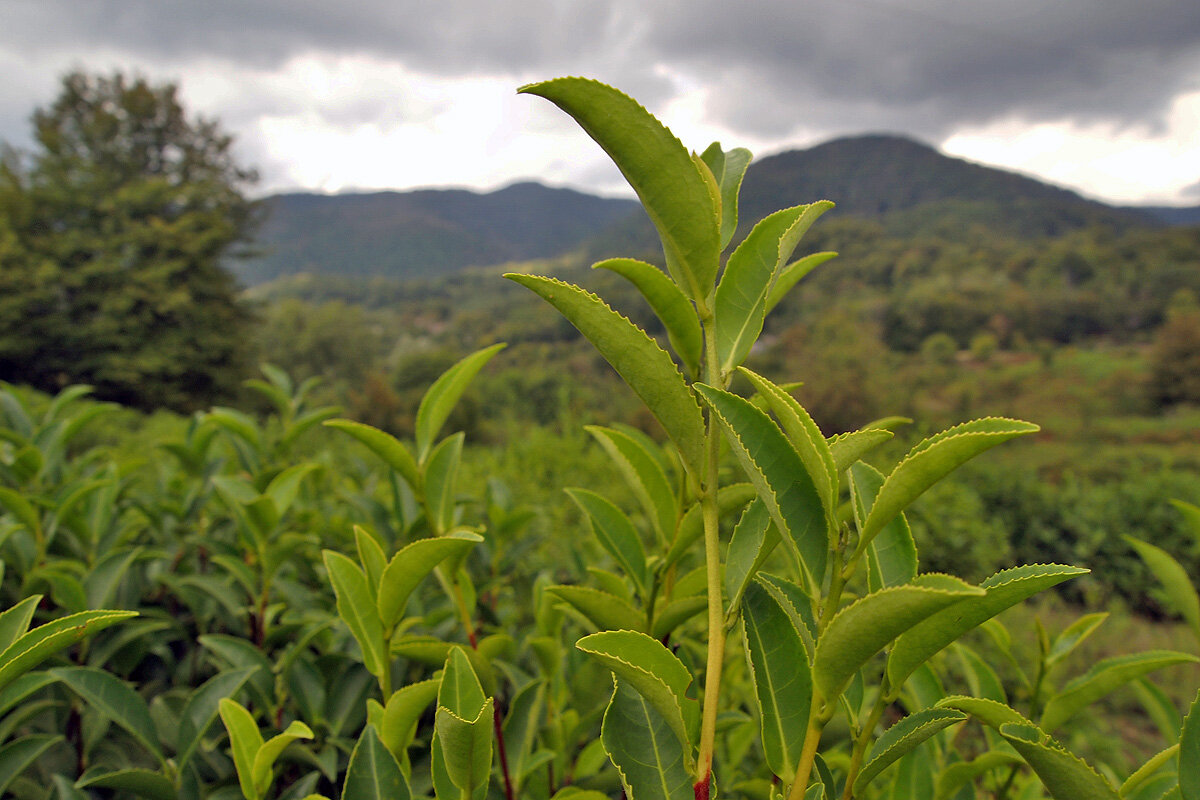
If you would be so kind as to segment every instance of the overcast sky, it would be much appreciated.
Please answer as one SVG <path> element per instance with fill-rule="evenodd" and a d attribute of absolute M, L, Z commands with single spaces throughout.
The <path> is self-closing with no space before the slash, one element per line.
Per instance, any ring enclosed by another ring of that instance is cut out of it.
<path fill-rule="evenodd" d="M 620 177 L 590 140 L 546 100 L 514 94 L 520 84 L 567 74 L 593 76 L 633 94 L 697 151 L 715 139 L 765 155 L 851 133 L 901 132 L 966 158 L 1023 172 L 1109 202 L 1200 204 L 1200 0 L 681 0 L 188 0 L 0 0 L 0 141 L 27 147 L 31 112 L 54 99 L 59 78 L 70 69 L 137 72 L 154 80 L 179 82 L 188 109 L 216 118 L 236 137 L 242 158 L 261 172 L 260 192 L 302 188 L 326 191 L 449 185 L 495 188 L 523 177 L 610 194 L 623 190 Z"/>

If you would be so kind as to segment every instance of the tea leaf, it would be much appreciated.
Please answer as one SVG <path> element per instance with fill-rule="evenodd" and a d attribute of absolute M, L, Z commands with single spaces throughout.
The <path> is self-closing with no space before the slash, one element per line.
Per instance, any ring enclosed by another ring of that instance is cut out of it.
<path fill-rule="evenodd" d="M 1122 798 L 1128 797 L 1145 783 L 1156 776 L 1164 766 L 1168 764 L 1177 757 L 1180 746 L 1176 743 L 1153 755 L 1140 767 L 1128 776 L 1119 788 L 1119 793 Z"/>
<path fill-rule="evenodd" d="M 1200 800 L 1200 694 L 1198 694 L 1185 717 L 1180 737 L 1179 764 L 1179 788 L 1183 800 Z"/>
<path fill-rule="evenodd" d="M 362 569 L 348 557 L 326 549 L 323 556 L 329 579 L 334 589 L 338 613 L 360 646 L 365 668 L 379 679 L 390 662 L 379 612 Z"/>
<path fill-rule="evenodd" d="M 761 411 L 741 397 L 698 383 L 695 388 L 712 408 L 724 431 L 735 454 L 770 512 L 797 566 L 811 585 L 820 585 L 824 576 L 829 545 L 826 518 L 819 493 L 801 458 L 778 427 Z"/>
<path fill-rule="evenodd" d="M 1155 670 L 1187 662 L 1200 662 L 1200 658 L 1185 653 L 1166 651 L 1149 651 L 1106 659 L 1096 664 L 1083 675 L 1072 680 L 1048 701 L 1040 720 L 1040 728 L 1051 733 L 1088 705 L 1132 680 Z"/>
<path fill-rule="evenodd" d="M 887 668 L 888 679 L 893 687 L 900 687 L 913 670 L 951 642 L 991 617 L 1039 592 L 1077 575 L 1088 573 L 1086 569 L 1060 565 L 1026 565 L 997 573 L 981 583 L 980 588 L 986 590 L 985 596 L 968 598 L 951 608 L 938 613 L 919 623 L 897 640 L 889 656 Z"/>
<path fill-rule="evenodd" d="M 178 800 L 179 795 L 172 781 L 161 773 L 142 769 L 127 769 L 108 771 L 103 766 L 97 765 L 84 773 L 74 785 L 77 789 L 99 788 L 126 792 L 150 800 Z"/>
<path fill-rule="evenodd" d="M 796 284 L 815 269 L 838 255 L 836 252 L 825 251 L 811 254 L 790 263 L 778 271 L 776 278 L 768 293 L 766 301 L 765 311 L 768 315 L 774 308 Z"/>
<path fill-rule="evenodd" d="M 742 606 L 742 616 L 750 674 L 759 706 L 763 749 L 768 765 L 775 775 L 786 781 L 794 777 L 807 732 L 812 698 L 812 681 L 808 654 L 796 625 L 777 599 L 758 582 L 751 582 L 746 588 Z"/>
<path fill-rule="evenodd" d="M 1010 723 L 1001 726 L 1000 734 L 1017 750 L 1038 776 L 1051 796 L 1057 800 L 1118 800 L 1119 796 L 1113 787 L 1098 773 L 1078 757 L 1068 751 L 1038 728 L 1030 725 Z"/>
<path fill-rule="evenodd" d="M 881 529 L 870 543 L 866 551 L 868 587 L 870 591 L 907 583 L 915 578 L 918 570 L 918 553 L 907 521 L 902 511 Z M 849 468 L 847 473 L 855 521 L 860 531 L 884 481 L 884 475 L 870 465 L 856 461 Z"/>
<path fill-rule="evenodd" d="M 199 745 L 201 740 L 218 716 L 220 700 L 233 696 L 258 668 L 251 668 L 242 670 L 222 672 L 214 676 L 191 693 L 180 717 L 176 750 L 176 771 L 181 774 Z"/>
<path fill-rule="evenodd" d="M 426 504 L 430 518 L 430 525 L 436 533 L 441 534 L 451 529 L 454 523 L 457 477 L 465 434 L 460 432 L 444 439 L 433 450 L 429 456 L 424 475 L 425 481 Z"/>
<path fill-rule="evenodd" d="M 669 273 L 683 292 L 693 300 L 702 301 L 709 296 L 718 268 L 720 249 L 719 210 L 714 204 L 709 181 L 677 138 L 635 100 L 597 81 L 571 77 L 522 86 L 519 92 L 537 95 L 551 101 L 571 116 L 610 156 L 639 197 L 662 242 Z"/>
<path fill-rule="evenodd" d="M 58 735 L 36 734 L 21 737 L 0 748 L 0 794 L 5 793 L 10 783 L 22 772 L 32 764 L 49 748 L 64 738 Z"/>
<path fill-rule="evenodd" d="M 653 638 L 661 640 L 672 634 L 677 627 L 693 617 L 707 609 L 707 597 L 703 593 L 672 600 L 656 608 L 654 620 L 650 632 Z"/>
<path fill-rule="evenodd" d="M 240 786 L 245 797 L 258 800 L 264 792 L 257 787 L 254 768 L 256 756 L 264 743 L 257 723 L 248 710 L 235 701 L 227 698 L 222 698 L 218 705 L 219 714 L 228 732 L 232 754 Z"/>
<path fill-rule="evenodd" d="M 530 289 L 557 308 L 594 346 L 642 400 L 677 446 L 688 470 L 695 475 L 701 474 L 704 458 L 704 423 L 700 409 L 684 378 L 669 355 L 643 331 L 591 293 L 556 279 L 510 273 L 506 277 Z"/>
<path fill-rule="evenodd" d="M 416 418 L 415 431 L 418 463 L 424 464 L 438 433 L 469 384 L 488 361 L 506 345 L 496 344 L 470 354 L 452 366 L 435 381 L 425 394 L 419 406 Z"/>
<path fill-rule="evenodd" d="M 937 707 L 955 709 L 969 714 L 998 731 L 1003 726 L 1010 723 L 1019 725 L 1032 726 L 1033 724 L 1016 710 L 1003 703 L 989 699 L 952 695 L 937 702 Z"/>
<path fill-rule="evenodd" d="M 711 172 L 719 188 L 721 217 L 720 230 L 720 250 L 724 250 L 735 234 L 738 224 L 738 202 L 742 181 L 752 158 L 751 152 L 744 148 L 735 148 L 727 152 L 722 150 L 718 142 L 713 142 L 700 156 Z"/>
<path fill-rule="evenodd" d="M 69 687 L 100 713 L 126 730 L 165 766 L 165 759 L 160 747 L 146 701 L 124 682 L 107 672 L 89 667 L 49 669 L 50 674 Z"/>
<path fill-rule="evenodd" d="M 665 558 L 665 565 L 670 566 L 677 563 L 703 534 L 703 518 L 700 503 L 693 503 L 687 510 L 680 521 L 675 538 Z M 752 483 L 738 483 L 724 486 L 719 489 L 717 495 L 718 512 L 720 517 L 742 508 L 758 495 Z"/>
<path fill-rule="evenodd" d="M 769 553 L 779 541 L 778 530 L 774 527 L 765 504 L 757 498 L 746 507 L 741 518 L 735 527 L 729 543 L 725 571 L 725 590 L 730 607 L 740 605 L 744 591 Z"/>
<path fill-rule="evenodd" d="M 685 745 L 654 705 L 635 689 L 614 678 L 614 692 L 603 718 L 601 738 L 604 748 L 617 770 L 629 800 L 694 800 L 691 777 L 685 765 L 684 756 L 690 745 Z"/>
<path fill-rule="evenodd" d="M 1067 656 L 1099 626 L 1110 615 L 1107 613 L 1095 613 L 1085 615 L 1076 620 L 1057 636 L 1045 657 L 1047 667 L 1056 664 Z"/>
<path fill-rule="evenodd" d="M 959 788 L 980 776 L 1000 767 L 1009 767 L 1021 764 L 1022 760 L 1016 756 L 1002 751 L 989 751 L 969 761 L 955 763 L 948 766 L 939 774 L 934 800 L 948 800 L 956 795 Z"/>
<path fill-rule="evenodd" d="M 854 782 L 854 793 L 859 795 L 875 777 L 894 762 L 911 751 L 935 734 L 949 726 L 967 719 L 967 715 L 953 710 L 934 708 L 916 712 L 900 720 L 888 728 L 873 746 L 871 753 Z"/>
<path fill-rule="evenodd" d="M 373 726 L 366 725 L 351 754 L 342 790 L 342 797 L 357 800 L 404 800 L 411 798 L 411 791 L 396 759 L 383 744 Z"/>
<path fill-rule="evenodd" d="M 34 535 L 35 539 L 40 541 L 43 535 L 39 515 L 31 503 L 17 491 L 4 487 L 0 487 L 0 506 L 8 510 L 28 531 Z"/>
<path fill-rule="evenodd" d="M 824 699 L 831 700 L 837 697 L 850 679 L 868 660 L 900 635 L 945 608 L 984 594 L 983 590 L 946 575 L 925 575 L 910 584 L 883 589 L 868 595 L 841 610 L 831 621 L 818 640 L 813 663 L 813 680 Z"/>
<path fill-rule="evenodd" d="M 59 650 L 81 641 L 84 637 L 137 615 L 134 611 L 93 610 L 81 612 L 57 619 L 26 632 L 0 653 L 0 689 Z"/>
<path fill-rule="evenodd" d="M 686 744 L 685 756 L 690 768 L 691 750 L 699 731 L 700 711 L 698 703 L 686 695 L 693 681 L 692 676 L 684 664 L 660 642 L 643 633 L 628 630 L 600 632 L 583 638 L 576 643 L 576 647 L 612 670 L 618 679 L 634 689 L 650 703 L 678 736 L 681 743 Z"/>
<path fill-rule="evenodd" d="M 440 744 L 447 774 L 453 784 L 467 796 L 487 783 L 492 759 L 492 734 L 493 700 L 489 697 L 485 698 L 483 690 L 465 653 L 459 646 L 451 649 L 446 663 L 438 696 L 438 706 L 435 717 L 435 728 Z"/>
<path fill-rule="evenodd" d="M 379 457 L 402 477 L 417 494 L 423 493 L 423 484 L 420 471 L 412 455 L 406 446 L 390 434 L 365 424 L 348 420 L 338 419 L 324 422 L 325 426 L 334 428 L 348 434 L 358 440 Z"/>
<path fill-rule="evenodd" d="M 4 651 L 20 637 L 28 631 L 31 620 L 43 596 L 39 594 L 25 598 L 20 601 L 0 614 L 0 651 Z"/>
<path fill-rule="evenodd" d="M 518 797 L 525 778 L 536 760 L 533 756 L 540 730 L 547 682 L 533 679 L 513 695 L 503 726 L 503 733 L 514 792 Z"/>
<path fill-rule="evenodd" d="M 444 536 L 421 539 L 409 544 L 393 555 L 383 572 L 380 583 L 377 608 L 378 616 L 386 628 L 394 627 L 402 619 L 407 601 L 419 583 L 446 559 L 459 557 L 484 539 L 477 534 L 461 531 Z"/>
<path fill-rule="evenodd" d="M 379 730 L 379 736 L 392 754 L 400 758 L 405 748 L 411 743 L 417 722 L 430 703 L 434 702 L 440 689 L 441 677 L 438 677 L 405 686 L 393 693 L 392 697 L 387 700 Z"/>
<path fill-rule="evenodd" d="M 1181 615 L 1191 628 L 1194 636 L 1200 641 L 1200 597 L 1192 583 L 1191 577 L 1181 564 L 1167 552 L 1153 545 L 1130 536 L 1122 536 L 1136 551 L 1162 585 L 1171 607 Z"/>
<path fill-rule="evenodd" d="M 679 514 L 675 491 L 660 462 L 637 438 L 619 430 L 597 426 L 584 426 L 587 430 L 605 450 L 616 464 L 626 481 L 634 491 L 654 526 L 660 542 L 665 543 L 672 541 L 675 535 Z"/>
<path fill-rule="evenodd" d="M 567 493 L 585 513 L 593 532 L 600 543 L 613 557 L 633 582 L 642 596 L 646 597 L 646 557 L 640 537 L 636 529 L 624 513 L 604 497 L 584 489 L 568 489 Z"/>
<path fill-rule="evenodd" d="M 592 269 L 603 268 L 615 272 L 636 286 L 666 330 L 670 344 L 691 375 L 698 376 L 702 349 L 702 330 L 694 308 L 676 284 L 655 265 L 629 258 L 612 258 L 594 264 Z"/>
<path fill-rule="evenodd" d="M 273 778 L 273 769 L 275 762 L 285 749 L 294 741 L 305 739 L 312 739 L 314 735 L 310 728 L 302 722 L 293 720 L 284 731 L 268 740 L 258 749 L 253 760 L 253 777 L 255 788 L 260 796 L 265 795 L 269 789 Z"/>

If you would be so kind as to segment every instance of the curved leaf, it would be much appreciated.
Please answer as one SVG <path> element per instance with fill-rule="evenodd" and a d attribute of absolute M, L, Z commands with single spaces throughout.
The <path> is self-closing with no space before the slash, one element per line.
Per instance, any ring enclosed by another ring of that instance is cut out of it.
<path fill-rule="evenodd" d="M 1040 720 L 1040 728 L 1051 733 L 1085 707 L 1130 681 L 1155 670 L 1183 663 L 1200 661 L 1197 657 L 1185 653 L 1166 651 L 1149 651 L 1106 659 L 1096 664 L 1083 675 L 1072 680 L 1048 701 Z"/>
<path fill-rule="evenodd" d="M 652 705 L 675 733 L 681 743 L 687 745 L 684 749 L 686 765 L 691 766 L 691 750 L 698 736 L 700 721 L 700 704 L 686 695 L 693 680 L 692 675 L 679 659 L 659 641 L 639 632 L 623 630 L 596 633 L 579 640 L 576 647 L 612 670 L 617 679 L 635 690 Z"/>
<path fill-rule="evenodd" d="M 31 503 L 20 493 L 6 487 L 0 487 L 0 505 L 9 511 L 37 540 L 41 539 L 43 534 L 39 515 Z"/>
<path fill-rule="evenodd" d="M 1199 692 L 1185 717 L 1180 738 L 1179 765 L 1180 763 L 1179 784 L 1182 800 L 1200 800 L 1200 694 Z"/>
<path fill-rule="evenodd" d="M 666 566 L 674 565 L 684 556 L 694 543 L 703 537 L 703 519 L 701 505 L 694 502 L 682 516 L 675 537 L 664 561 Z M 758 495 L 753 485 L 748 483 L 738 483 L 724 486 L 719 489 L 717 494 L 718 514 L 722 517 L 745 506 Z"/>
<path fill-rule="evenodd" d="M 585 336 L 642 400 L 678 447 L 685 464 L 693 475 L 701 474 L 704 458 L 705 431 L 703 417 L 695 398 L 671 357 L 643 331 L 596 296 L 573 285 L 552 278 L 510 273 L 506 277 L 532 290 L 556 308 Z"/>
<path fill-rule="evenodd" d="M 955 709 L 971 715 L 998 731 L 1003 725 L 1010 724 L 1033 726 L 1033 724 L 1021 714 L 1004 703 L 988 699 L 963 696 L 959 695 L 952 695 L 939 700 L 936 707 Z"/>
<path fill-rule="evenodd" d="M 366 446 L 402 477 L 416 493 L 421 494 L 423 489 L 420 471 L 414 458 L 406 446 L 390 434 L 366 424 L 343 419 L 324 421 L 325 426 L 339 430 L 350 435 Z"/>
<path fill-rule="evenodd" d="M 244 796 L 256 800 L 262 796 L 263 790 L 257 788 L 254 766 L 257 755 L 264 743 L 257 723 L 248 710 L 236 701 L 228 698 L 222 698 L 218 705 L 218 712 L 228 733 L 231 752 L 240 786 Z"/>
<path fill-rule="evenodd" d="M 302 722 L 293 720 L 284 731 L 268 740 L 258 749 L 253 759 L 253 779 L 255 788 L 260 796 L 265 795 L 269 789 L 273 778 L 273 768 L 276 761 L 285 749 L 294 741 L 315 738 L 312 730 Z"/>
<path fill-rule="evenodd" d="M 640 199 L 662 240 L 668 270 L 680 289 L 693 300 L 707 299 L 717 273 L 720 250 L 719 213 L 713 201 L 710 185 L 689 152 L 670 131 L 633 99 L 600 82 L 571 77 L 522 86 L 518 92 L 542 96 L 573 117 L 614 161 Z"/>
<path fill-rule="evenodd" d="M 671 346 L 691 375 L 698 376 L 703 345 L 702 330 L 694 308 L 676 284 L 657 267 L 646 262 L 628 258 L 612 258 L 594 264 L 593 269 L 602 268 L 615 272 L 636 286 L 666 330 Z"/>
<path fill-rule="evenodd" d="M 615 505 L 600 495 L 590 491 L 576 488 L 565 491 L 585 513 L 594 535 L 604 548 L 617 562 L 634 583 L 641 595 L 645 598 L 647 577 L 645 552 L 638 532 L 626 515 Z"/>
<path fill-rule="evenodd" d="M 801 458 L 779 428 L 762 412 L 742 397 L 702 384 L 696 384 L 695 389 L 711 406 L 737 457 L 770 512 L 797 567 L 811 585 L 820 585 L 824 576 L 829 545 L 826 517 L 819 493 Z"/>
<path fill-rule="evenodd" d="M 603 718 L 601 738 L 604 748 L 617 770 L 629 800 L 694 800 L 691 776 L 686 768 L 684 758 L 685 746 L 655 707 L 638 692 L 614 678 L 615 690 Z"/>
<path fill-rule="evenodd" d="M 742 182 L 746 171 L 752 159 L 752 153 L 744 148 L 735 148 L 729 151 L 723 151 L 719 142 L 713 142 L 700 156 L 711 172 L 719 189 L 721 217 L 720 230 L 720 249 L 723 251 L 734 235 L 738 226 L 738 201 Z"/>
<path fill-rule="evenodd" d="M 1153 755 L 1140 767 L 1136 770 L 1123 782 L 1118 791 L 1122 798 L 1127 798 L 1144 784 L 1154 778 L 1159 776 L 1160 770 L 1177 757 L 1180 746 L 1176 743 Z"/>
<path fill-rule="evenodd" d="M 661 640 L 673 633 L 676 628 L 698 614 L 707 610 L 707 597 L 703 593 L 691 596 L 681 597 L 656 607 L 654 619 L 650 633 L 653 638 Z"/>
<path fill-rule="evenodd" d="M 351 754 L 342 790 L 342 797 L 365 800 L 409 800 L 411 795 L 410 789 L 398 762 L 381 741 L 373 726 L 366 725 Z"/>
<path fill-rule="evenodd" d="M 74 785 L 78 789 L 98 788 L 114 790 L 153 800 L 177 800 L 178 796 L 174 783 L 161 773 L 144 769 L 126 769 L 114 771 L 106 771 L 104 767 L 97 766 L 86 771 Z"/>
<path fill-rule="evenodd" d="M 390 628 L 398 624 L 402 618 L 408 600 L 418 584 L 446 559 L 463 555 L 477 544 L 483 541 L 483 537 L 473 533 L 461 531 L 444 536 L 417 540 L 404 547 L 393 556 L 383 571 L 378 594 L 377 612 L 380 619 L 385 627 Z"/>
<path fill-rule="evenodd" d="M 377 606 L 362 569 L 349 558 L 333 551 L 324 550 L 323 557 L 327 572 L 335 593 L 338 613 L 358 643 L 362 653 L 364 665 L 370 673 L 379 678 L 388 667 L 389 661 L 383 626 Z"/>
<path fill-rule="evenodd" d="M 440 689 L 441 676 L 407 685 L 396 691 L 388 700 L 384 709 L 379 731 L 379 736 L 392 754 L 399 758 L 410 743 L 418 720 L 430 703 L 434 702 Z"/>
<path fill-rule="evenodd" d="M 65 684 L 101 714 L 129 732 L 135 739 L 161 762 L 165 762 L 147 703 L 135 690 L 110 673 L 89 667 L 54 668 L 48 672 Z"/>
<path fill-rule="evenodd" d="M 122 621 L 138 615 L 135 611 L 126 611 L 93 610 L 81 612 L 57 619 L 29 631 L 20 636 L 0 654 L 0 689 L 59 650 L 81 641 L 84 637 Z"/>
<path fill-rule="evenodd" d="M 779 270 L 777 276 L 768 293 L 766 303 L 766 313 L 770 313 L 774 308 L 796 284 L 815 269 L 838 255 L 836 252 L 825 251 L 808 255 L 791 263 Z"/>
<path fill-rule="evenodd" d="M 759 706 L 763 749 L 768 765 L 774 774 L 786 782 L 794 777 L 808 729 L 812 695 L 812 679 L 807 652 L 800 633 L 790 615 L 775 596 L 755 580 L 747 586 L 742 604 L 742 617 L 750 674 Z"/>
<path fill-rule="evenodd" d="M 449 531 L 453 527 L 456 507 L 456 495 L 457 477 L 465 435 L 461 432 L 443 439 L 429 454 L 424 476 L 425 482 L 426 504 L 430 524 L 434 531 L 439 534 Z"/>
<path fill-rule="evenodd" d="M 1051 796 L 1057 800 L 1120 800 L 1116 790 L 1098 773 L 1078 757 L 1066 750 L 1041 730 L 1033 726 L 1010 723 L 1001 726 L 1000 733 L 1021 755 L 1038 776 Z"/>
<path fill-rule="evenodd" d="M 906 583 L 916 578 L 918 567 L 918 553 L 907 521 L 902 511 L 882 528 L 869 544 L 866 552 L 868 586 L 870 591 Z M 849 467 L 847 474 L 856 524 L 861 528 L 884 480 L 883 474 L 866 463 L 856 462 Z"/>
<path fill-rule="evenodd" d="M 258 668 L 220 672 L 191 693 L 180 717 L 176 750 L 176 771 L 182 774 L 201 741 L 218 716 L 220 701 L 233 696 Z"/>
<path fill-rule="evenodd" d="M 898 688 L 913 671 L 930 657 L 966 632 L 1006 609 L 1041 591 L 1077 575 L 1088 573 L 1086 569 L 1060 565 L 1026 565 L 997 573 L 981 583 L 980 588 L 986 591 L 986 595 L 966 599 L 952 608 L 933 615 L 915 626 L 897 640 L 888 658 L 887 673 L 891 685 Z"/>
<path fill-rule="evenodd" d="M 734 529 L 729 542 L 724 572 L 726 597 L 731 607 L 740 605 L 744 591 L 749 583 L 779 540 L 779 535 L 771 520 L 770 515 L 764 503 L 756 497 L 747 507 Z"/>
<path fill-rule="evenodd" d="M 58 735 L 36 734 L 21 737 L 0 748 L 0 794 L 4 794 L 9 784 L 36 760 L 44 752 L 64 737 Z"/>
<path fill-rule="evenodd" d="M 928 438 L 916 445 L 885 479 L 860 534 L 860 550 L 892 519 L 928 488 L 969 459 L 997 445 L 1015 437 L 1036 432 L 1041 429 L 1032 423 L 1002 418 L 984 418 L 959 425 Z"/>
<path fill-rule="evenodd" d="M 1136 551 L 1162 585 L 1171 607 L 1182 616 L 1191 628 L 1194 636 L 1200 641 L 1200 598 L 1189 574 L 1177 560 L 1165 551 L 1151 544 L 1127 535 L 1123 537 Z"/>
<path fill-rule="evenodd" d="M 916 712 L 900 720 L 888 728 L 873 746 L 871 753 L 854 782 L 854 791 L 856 795 L 862 792 L 866 785 L 891 764 L 914 749 L 935 734 L 949 726 L 967 719 L 967 715 L 957 711 L 947 709 L 931 708 Z"/>
<path fill-rule="evenodd" d="M 23 599 L 0 614 L 0 651 L 4 651 L 28 631 L 33 616 L 43 596 L 38 594 Z"/>
<path fill-rule="evenodd" d="M 665 543 L 673 540 L 679 515 L 679 510 L 674 488 L 658 458 L 646 449 L 642 442 L 626 432 L 610 428 L 589 425 L 584 427 L 606 451 L 638 498 L 655 528 L 660 541 Z"/>
<path fill-rule="evenodd" d="M 429 454 L 438 433 L 469 384 L 488 361 L 506 345 L 500 343 L 477 351 L 467 356 L 452 366 L 435 381 L 426 392 L 418 408 L 415 425 L 415 433 L 418 463 L 424 463 Z"/>
<path fill-rule="evenodd" d="M 946 767 L 938 776 L 936 793 L 933 800 L 950 800 L 962 786 L 995 769 L 1003 767 L 1010 767 L 1023 763 L 1019 757 L 1003 751 L 989 751 L 969 761 L 957 762 Z"/>
<path fill-rule="evenodd" d="M 943 609 L 969 598 L 982 596 L 984 591 L 949 576 L 927 574 L 911 584 L 883 589 L 863 597 L 840 611 L 831 621 L 818 640 L 813 663 L 813 680 L 824 699 L 831 700 L 837 697 L 850 679 L 868 660 L 900 635 Z"/>

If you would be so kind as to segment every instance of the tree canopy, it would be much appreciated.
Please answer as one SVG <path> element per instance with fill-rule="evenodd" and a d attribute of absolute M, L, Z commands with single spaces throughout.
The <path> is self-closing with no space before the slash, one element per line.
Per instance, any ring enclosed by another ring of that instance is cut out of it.
<path fill-rule="evenodd" d="M 238 286 L 221 263 L 248 242 L 258 217 L 258 205 L 245 194 L 257 176 L 234 159 L 231 139 L 216 122 L 187 115 L 172 84 L 153 85 L 142 78 L 92 76 L 77 72 L 64 77 L 57 100 L 33 114 L 36 148 L 28 155 L 7 152 L 0 170 L 0 379 L 54 391 L 69 383 L 90 383 L 101 397 L 145 408 L 165 406 L 186 411 L 230 395 L 247 371 L 249 311 L 238 301 Z"/>

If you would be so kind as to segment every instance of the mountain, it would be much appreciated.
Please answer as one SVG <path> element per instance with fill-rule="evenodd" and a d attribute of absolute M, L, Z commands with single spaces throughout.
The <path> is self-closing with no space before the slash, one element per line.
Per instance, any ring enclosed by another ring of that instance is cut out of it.
<path fill-rule="evenodd" d="M 286 194 L 267 199 L 270 215 L 259 236 L 263 255 L 231 266 L 243 284 L 252 285 L 299 273 L 407 278 L 431 277 L 467 267 L 552 257 L 578 250 L 593 258 L 657 253 L 658 244 L 649 220 L 632 200 L 601 198 L 566 189 L 549 188 L 536 183 L 519 183 L 488 194 L 462 190 L 427 190 L 338 195 Z M 807 149 L 767 156 L 751 165 L 742 187 L 740 215 L 744 232 L 755 221 L 781 208 L 828 198 L 838 205 L 831 215 L 871 219 L 896 237 L 922 234 L 954 239 L 979 228 L 1010 237 L 1038 240 L 1101 224 L 1118 230 L 1200 223 L 1200 209 L 1118 208 L 1087 199 L 1074 192 L 1018 174 L 948 156 L 929 146 L 901 136 L 868 135 L 838 139 Z"/>
<path fill-rule="evenodd" d="M 303 272 L 360 276 L 427 277 L 473 265 L 487 265 L 555 256 L 573 248 L 636 210 L 637 204 L 631 200 L 603 198 L 526 181 L 487 194 L 463 190 L 426 190 L 335 195 L 283 194 L 266 199 L 268 216 L 258 235 L 261 255 L 230 266 L 245 286 Z"/>

